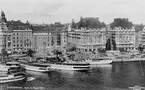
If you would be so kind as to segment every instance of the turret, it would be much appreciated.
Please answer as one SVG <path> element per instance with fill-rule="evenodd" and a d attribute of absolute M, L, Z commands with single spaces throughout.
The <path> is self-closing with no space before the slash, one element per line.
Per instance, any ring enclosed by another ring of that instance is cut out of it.
<path fill-rule="evenodd" d="M 1 13 L 0 22 L 5 22 L 6 24 L 7 20 L 5 16 L 5 14 L 2 10 Z"/>

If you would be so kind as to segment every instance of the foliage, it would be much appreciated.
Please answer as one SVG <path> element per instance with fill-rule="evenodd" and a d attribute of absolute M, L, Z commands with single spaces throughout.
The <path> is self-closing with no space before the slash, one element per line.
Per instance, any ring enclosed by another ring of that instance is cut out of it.
<path fill-rule="evenodd" d="M 4 49 L 2 49 L 1 52 L 2 57 L 8 56 L 8 54 L 6 50 Z"/>
<path fill-rule="evenodd" d="M 67 49 L 68 52 L 76 51 L 77 49 L 77 47 L 75 46 L 73 46 Z"/>
<path fill-rule="evenodd" d="M 27 55 L 31 57 L 33 57 L 33 54 L 37 52 L 31 49 L 30 48 L 27 52 Z"/>
<path fill-rule="evenodd" d="M 106 50 L 116 50 L 116 44 L 115 40 L 112 39 L 112 43 L 111 42 L 110 38 L 109 40 L 108 38 L 106 45 Z M 113 45 L 113 48 L 111 48 L 111 45 Z"/>
<path fill-rule="evenodd" d="M 119 51 L 122 52 L 128 52 L 123 48 L 119 48 Z"/>
<path fill-rule="evenodd" d="M 115 40 L 112 40 L 113 50 L 116 50 L 116 44 Z"/>
<path fill-rule="evenodd" d="M 66 47 L 67 52 L 70 52 L 77 51 L 77 49 L 76 45 L 69 42 L 67 44 L 67 49 Z"/>
<path fill-rule="evenodd" d="M 96 50 L 100 53 L 106 53 L 106 50 L 103 48 L 99 48 Z"/>
<path fill-rule="evenodd" d="M 143 48 L 141 44 L 138 46 L 138 50 L 141 54 L 142 53 L 144 48 Z"/>
<path fill-rule="evenodd" d="M 60 55 L 62 55 L 62 51 L 58 50 L 59 49 L 55 49 L 52 51 L 54 54 L 55 55 L 58 57 Z"/>
<path fill-rule="evenodd" d="M 120 27 L 125 29 L 130 28 L 132 28 L 133 25 L 132 22 L 129 22 L 128 19 L 122 18 L 118 18 L 114 19 L 113 23 L 110 24 L 110 26 L 112 29 L 116 27 Z"/>
<path fill-rule="evenodd" d="M 108 39 L 106 45 L 106 50 L 111 50 L 111 44 L 110 39 Z"/>
<path fill-rule="evenodd" d="M 13 51 L 13 54 L 17 54 L 17 52 L 15 51 Z"/>
<path fill-rule="evenodd" d="M 68 56 L 70 60 L 74 60 L 75 58 L 75 54 L 71 54 Z"/>

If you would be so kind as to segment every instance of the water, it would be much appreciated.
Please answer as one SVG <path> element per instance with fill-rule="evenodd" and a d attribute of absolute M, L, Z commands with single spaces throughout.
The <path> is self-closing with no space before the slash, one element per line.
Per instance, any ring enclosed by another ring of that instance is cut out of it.
<path fill-rule="evenodd" d="M 70 71 L 64 71 L 62 70 L 54 71 L 47 73 L 41 73 L 29 71 L 27 72 L 30 77 L 34 77 L 35 79 L 31 81 L 22 81 L 4 84 L 1 84 L 0 90 L 132 90 L 128 88 L 130 87 L 134 87 L 132 86 L 137 85 L 144 87 L 145 87 L 145 76 L 142 76 L 142 72 L 141 70 L 140 63 L 138 62 L 126 62 L 122 63 L 115 63 L 111 65 L 106 65 L 92 66 L 90 70 L 91 71 L 86 72 Z M 142 67 L 145 75 L 145 62 L 142 62 Z"/>

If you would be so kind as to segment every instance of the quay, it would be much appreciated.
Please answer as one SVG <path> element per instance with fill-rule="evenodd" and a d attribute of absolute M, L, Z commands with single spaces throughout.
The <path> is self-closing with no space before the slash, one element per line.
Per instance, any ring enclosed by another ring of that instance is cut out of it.
<path fill-rule="evenodd" d="M 145 54 L 141 53 L 133 53 L 135 52 L 131 53 L 125 53 L 127 52 L 122 53 L 118 51 L 108 51 L 107 54 L 110 58 L 111 56 L 111 58 L 113 61 L 114 62 L 129 62 L 133 61 L 131 62 L 136 61 L 145 61 Z"/>

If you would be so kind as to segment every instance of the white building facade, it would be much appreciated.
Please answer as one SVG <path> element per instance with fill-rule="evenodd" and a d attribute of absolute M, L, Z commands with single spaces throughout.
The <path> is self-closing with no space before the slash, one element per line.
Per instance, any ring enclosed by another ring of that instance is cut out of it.
<path fill-rule="evenodd" d="M 105 48 L 106 40 L 106 30 L 107 29 L 103 28 L 101 29 L 95 30 L 97 29 L 92 30 L 88 30 L 84 29 L 78 30 L 69 31 L 68 34 L 68 42 L 76 45 L 77 47 L 77 49 L 78 51 L 89 52 L 95 51 L 96 52 L 98 48 Z"/>
<path fill-rule="evenodd" d="M 133 27 L 129 29 L 124 29 L 120 27 L 117 27 L 113 29 L 109 29 L 108 31 L 114 33 L 112 34 L 115 39 L 116 44 L 116 48 L 118 49 L 122 48 L 127 51 L 134 51 L 136 48 L 136 35 L 135 28 Z"/>

